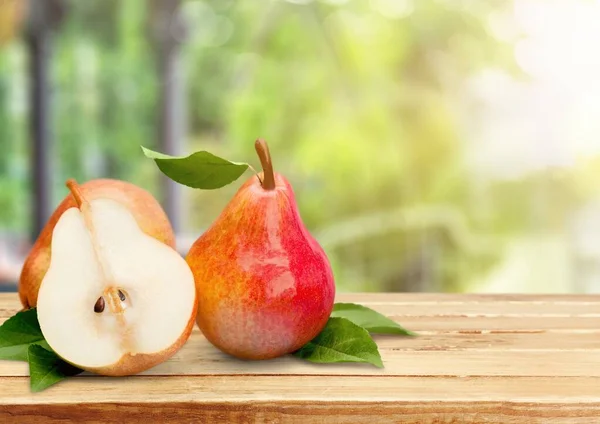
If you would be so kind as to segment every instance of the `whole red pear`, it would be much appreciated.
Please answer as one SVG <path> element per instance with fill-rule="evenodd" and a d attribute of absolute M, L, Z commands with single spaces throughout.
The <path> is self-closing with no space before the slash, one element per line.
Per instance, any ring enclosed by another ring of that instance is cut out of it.
<path fill-rule="evenodd" d="M 257 140 L 255 146 L 263 167 L 263 173 L 252 177 L 242 186 L 214 223 L 193 245 L 186 259 L 194 274 L 199 302 L 197 322 L 205 337 L 218 348 L 236 357 L 247 359 L 269 359 L 293 352 L 311 340 L 323 329 L 332 311 L 335 293 L 334 279 L 330 264 L 323 250 L 306 229 L 299 215 L 293 191 L 287 180 L 273 171 L 268 147 L 264 141 Z"/>

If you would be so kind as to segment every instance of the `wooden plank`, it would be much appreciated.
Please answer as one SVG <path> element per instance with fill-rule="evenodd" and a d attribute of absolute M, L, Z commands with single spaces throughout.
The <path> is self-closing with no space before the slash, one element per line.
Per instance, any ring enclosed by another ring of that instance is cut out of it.
<path fill-rule="evenodd" d="M 370 302 L 362 302 L 361 304 L 389 316 L 437 316 L 441 317 L 448 316 L 462 316 L 471 318 L 504 316 L 509 317 L 531 317 L 535 316 L 552 317 L 591 317 L 600 318 L 600 303 L 592 302 L 519 302 L 506 303 L 502 302 L 455 302 L 451 301 L 438 303 L 396 302 L 390 303 Z"/>
<path fill-rule="evenodd" d="M 293 358 L 284 358 L 267 362 L 243 362 L 228 357 L 210 345 L 197 329 L 186 346 L 171 360 L 147 372 L 151 375 L 179 375 L 183 374 L 206 375 L 243 373 L 243 374 L 386 375 L 532 375 L 540 376 L 555 375 L 579 376 L 598 375 L 600 368 L 592 366 L 600 360 L 599 320 L 587 317 L 573 317 L 567 320 L 560 317 L 532 317 L 525 319 L 514 317 L 473 317 L 459 316 L 414 316 L 392 317 L 407 327 L 421 333 L 418 338 L 376 337 L 387 368 L 380 370 L 366 366 L 331 365 L 320 367 L 298 361 Z M 15 376 L 29 375 L 25 364 L 0 361 L 0 375 Z M 14 312 L 14 297 L 8 301 L 2 295 L 1 299 L 6 311 Z M 552 367 L 541 366 L 549 357 L 556 366 Z M 449 359 L 455 359 L 451 368 L 446 365 Z M 403 298 L 403 294 L 394 298 Z"/>
<path fill-rule="evenodd" d="M 0 407 L 0 418 L 4 424 L 84 423 L 110 424 L 133 423 L 189 423 L 244 424 L 255 423 L 322 424 L 326 423 L 345 424 L 367 423 L 376 424 L 404 423 L 409 424 L 470 423 L 505 424 L 594 424 L 600 415 L 599 405 L 577 405 L 570 407 L 561 403 L 545 404 L 484 401 L 478 402 L 459 401 L 455 402 L 424 401 L 418 402 L 399 402 L 313 401 L 309 402 L 295 401 L 261 401 L 230 404 L 222 400 L 198 405 L 194 403 L 174 402 L 162 402 L 155 404 L 143 403 L 135 404 L 123 402 L 112 404 L 100 404 L 80 403 L 76 405 L 55 404 L 41 407 L 26 405 Z"/>
<path fill-rule="evenodd" d="M 62 383 L 41 394 L 29 393 L 26 363 L 0 361 L 0 422 L 100 422 L 147 421 L 160 411 L 160 422 L 288 422 L 309 423 L 336 422 L 403 422 L 426 423 L 457 422 L 527 423 L 595 423 L 600 414 L 600 296 L 585 296 L 393 295 L 342 295 L 337 300 L 362 303 L 380 311 L 422 335 L 416 338 L 376 336 L 386 369 L 357 364 L 327 365 L 309 364 L 290 357 L 260 362 L 241 361 L 227 356 L 210 345 L 196 328 L 188 343 L 175 357 L 142 375 L 121 379 L 83 375 Z M 0 323 L 19 309 L 16 294 L 0 295 Z"/>
<path fill-rule="evenodd" d="M 403 422 L 426 423 L 457 422 L 528 423 L 549 423 L 556 422 L 589 423 L 600 415 L 600 380 L 596 378 L 443 378 L 396 378 L 334 377 L 327 379 L 316 377 L 295 377 L 295 387 L 290 391 L 289 382 L 279 377 L 173 377 L 167 378 L 141 377 L 113 380 L 94 377 L 78 378 L 33 396 L 29 395 L 26 378 L 8 378 L 3 381 L 3 394 L 0 398 L 0 423 L 20 422 L 37 423 L 66 420 L 110 423 L 152 421 L 160 410 L 160 422 L 180 422 L 184 420 L 233 423 L 264 422 L 318 423 L 329 422 Z M 77 404 L 76 409 L 65 405 L 66 400 L 71 404 Z"/>
<path fill-rule="evenodd" d="M 385 367 L 381 369 L 366 365 L 347 364 L 331 365 L 314 365 L 289 356 L 269 361 L 243 361 L 230 357 L 215 348 L 198 333 L 195 333 L 188 343 L 170 360 L 144 373 L 146 375 L 325 375 L 345 375 L 450 376 L 600 376 L 600 340 L 590 340 L 590 344 L 596 347 L 560 347 L 541 349 L 516 346 L 509 350 L 503 348 L 503 343 L 488 343 L 484 348 L 444 349 L 439 347 L 420 349 L 409 348 L 412 340 L 407 338 L 403 339 L 381 337 L 377 338 Z M 26 363 L 0 361 L 0 375 L 11 376 L 25 376 L 29 374 Z M 577 336 L 570 335 L 572 345 L 578 346 L 576 342 Z M 525 340 L 524 336 L 516 340 Z M 470 343 L 463 338 L 463 343 Z"/>
<path fill-rule="evenodd" d="M 515 378 L 497 377 L 493 378 L 477 377 L 454 378 L 450 377 L 386 377 L 336 376 L 326 379 L 316 376 L 299 376 L 295 378 L 299 383 L 293 391 L 285 390 L 288 383 L 278 376 L 194 376 L 105 378 L 96 376 L 78 377 L 32 396 L 27 389 L 28 379 L 18 377 L 5 378 L 0 405 L 15 404 L 55 404 L 69 398 L 74 403 L 87 401 L 91 403 L 106 402 L 128 402 L 139 403 L 164 401 L 203 402 L 226 399 L 231 402 L 270 400 L 301 400 L 308 401 L 353 399 L 359 401 L 443 401 L 486 400 L 492 398 L 498 401 L 517 402 L 545 401 L 568 404 L 585 403 L 600 403 L 600 378 L 594 377 Z"/>
<path fill-rule="evenodd" d="M 573 316 L 577 317 L 600 318 L 600 297 L 590 296 L 596 301 L 584 300 L 579 296 L 544 296 L 544 298 L 553 300 L 536 300 L 528 295 L 523 298 L 533 300 L 509 301 L 494 301 L 492 297 L 467 295 L 463 301 L 457 300 L 455 295 L 437 295 L 439 300 L 417 300 L 413 294 L 395 294 L 388 298 L 388 302 L 381 300 L 381 295 L 361 294 L 339 294 L 336 301 L 359 303 L 372 308 L 385 315 L 398 317 L 411 316 L 420 317 L 431 316 L 435 317 L 460 316 L 467 318 L 486 317 L 492 318 L 501 316 L 518 318 L 539 316 L 544 317 L 564 318 Z M 8 318 L 20 309 L 18 294 L 0 293 L 0 321 Z M 432 299 L 424 293 L 425 299 Z"/>
<path fill-rule="evenodd" d="M 489 332 L 514 332 L 525 331 L 530 333 L 544 331 L 585 330 L 589 332 L 600 332 L 600 318 L 592 317 L 573 317 L 569 318 L 536 316 L 532 317 L 483 317 L 453 316 L 403 316 L 391 315 L 390 318 L 400 323 L 405 327 L 416 332 L 469 332 L 475 334 Z"/>
<path fill-rule="evenodd" d="M 257 374 L 278 375 L 361 375 L 380 376 L 384 375 L 409 376 L 585 376 L 600 377 L 600 349 L 589 351 L 471 351 L 428 351 L 410 352 L 388 349 L 380 351 L 386 368 L 380 369 L 365 365 L 346 364 L 332 365 L 314 365 L 289 356 L 270 361 L 256 362 L 241 361 L 230 357 L 204 344 L 208 348 L 199 350 L 185 349 L 176 357 L 144 373 L 148 375 L 205 375 L 224 374 L 231 375 L 240 374 L 253 375 Z"/>
<path fill-rule="evenodd" d="M 407 328 L 425 335 L 451 333 L 462 333 L 466 334 L 520 332 L 533 333 L 547 331 L 559 333 L 571 332 L 594 333 L 600 333 L 600 317 L 588 316 L 574 316 L 570 317 L 556 316 L 469 316 L 458 313 L 454 315 L 422 315 L 418 316 L 398 315 L 389 315 L 387 316 Z M 0 310 L 0 324 L 16 313 L 17 309 Z"/>
<path fill-rule="evenodd" d="M 467 293 L 350 293 L 338 292 L 338 301 L 354 302 L 359 303 L 384 303 L 388 304 L 405 303 L 433 303 L 456 302 L 460 303 L 477 301 L 478 302 L 505 303 L 510 302 L 524 303 L 533 302 L 563 302 L 600 303 L 600 294 L 489 294 Z"/>
<path fill-rule="evenodd" d="M 454 333 L 428 335 L 412 338 L 400 338 L 389 336 L 375 336 L 378 345 L 384 359 L 396 351 L 400 357 L 403 352 L 417 352 L 426 351 L 439 352 L 442 358 L 445 351 L 463 351 L 466 356 L 473 352 L 514 352 L 518 354 L 523 351 L 544 352 L 548 354 L 558 351 L 585 351 L 596 354 L 600 347 L 600 339 L 598 333 L 564 333 L 558 338 L 556 334 L 547 332 L 539 333 L 499 333 L 470 334 Z M 188 361 L 192 363 L 208 360 L 214 363 L 220 360 L 228 361 L 227 357 L 220 358 L 221 354 L 202 337 L 199 330 L 195 330 L 193 335 L 186 345 L 172 360 L 187 366 Z M 25 376 L 29 374 L 26 364 L 16 362 L 0 361 L 0 375 L 11 376 Z M 185 374 L 185 370 L 181 370 L 175 374 Z"/>

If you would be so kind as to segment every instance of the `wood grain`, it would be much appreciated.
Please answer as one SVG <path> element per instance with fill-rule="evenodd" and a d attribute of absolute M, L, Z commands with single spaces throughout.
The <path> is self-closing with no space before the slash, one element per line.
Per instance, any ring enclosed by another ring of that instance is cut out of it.
<path fill-rule="evenodd" d="M 381 312 L 422 335 L 416 338 L 376 336 L 385 365 L 383 370 L 361 365 L 313 365 L 289 357 L 263 362 L 240 361 L 217 351 L 196 329 L 187 345 L 171 360 L 139 376 L 118 379 L 84 375 L 68 380 L 40 394 L 32 395 L 28 388 L 28 368 L 24 363 L 0 361 L 0 423 L 139 422 L 284 423 L 589 423 L 600 422 L 600 296 L 443 295 L 439 294 L 350 294 L 339 296 L 338 301 L 361 303 Z M 0 322 L 13 315 L 19 307 L 15 294 L 0 294 Z"/>

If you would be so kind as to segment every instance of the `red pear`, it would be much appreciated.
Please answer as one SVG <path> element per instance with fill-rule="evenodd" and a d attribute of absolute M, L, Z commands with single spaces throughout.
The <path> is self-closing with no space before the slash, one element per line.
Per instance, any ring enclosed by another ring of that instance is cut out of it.
<path fill-rule="evenodd" d="M 263 173 L 252 177 L 242 186 L 215 222 L 193 245 L 186 259 L 195 277 L 198 301 L 197 323 L 208 340 L 223 351 L 237 357 L 247 359 L 268 359 L 294 352 L 319 334 L 327 322 L 333 307 L 335 292 L 334 279 L 330 264 L 323 250 L 306 229 L 300 217 L 292 188 L 283 176 L 273 172 L 269 151 L 265 141 L 257 140 L 255 147 L 262 163 Z"/>

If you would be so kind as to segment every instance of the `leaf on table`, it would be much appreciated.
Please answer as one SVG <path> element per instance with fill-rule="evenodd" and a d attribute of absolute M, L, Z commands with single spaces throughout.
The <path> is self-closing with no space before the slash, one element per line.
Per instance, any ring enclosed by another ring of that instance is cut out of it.
<path fill-rule="evenodd" d="M 364 328 L 371 333 L 384 334 L 393 334 L 411 336 L 415 336 L 418 334 L 405 329 L 394 321 L 379 313 L 371 309 L 361 305 L 350 303 L 335 303 L 331 317 L 342 317 L 351 321 L 355 324 Z"/>
<path fill-rule="evenodd" d="M 83 371 L 69 364 L 58 357 L 55 353 L 44 348 L 38 345 L 31 345 L 28 350 L 28 358 L 30 374 L 30 387 L 32 392 L 39 392 L 63 380 L 68 377 L 76 375 Z"/>
<path fill-rule="evenodd" d="M 176 157 L 167 155 L 153 151 L 142 146 L 142 149 L 146 157 L 153 159 L 161 171 L 168 177 L 176 182 L 193 188 L 202 189 L 217 189 L 229 184 L 236 180 L 248 169 L 249 165 L 245 163 L 232 162 L 216 156 L 206 151 L 200 151 L 192 154 L 186 157 Z"/>
<path fill-rule="evenodd" d="M 376 344 L 366 330 L 350 321 L 344 318 L 335 317 L 329 319 L 327 324 L 320 334 L 300 349 L 294 353 L 295 356 L 311 362 L 322 363 L 356 362 L 373 364 L 377 367 L 384 367 Z"/>
<path fill-rule="evenodd" d="M 0 328 L 0 360 L 15 360 L 28 361 L 28 348 L 32 345 L 40 345 L 48 349 L 50 349 L 43 336 L 38 322 L 36 309 L 31 309 L 17 313 L 6 321 Z"/>

